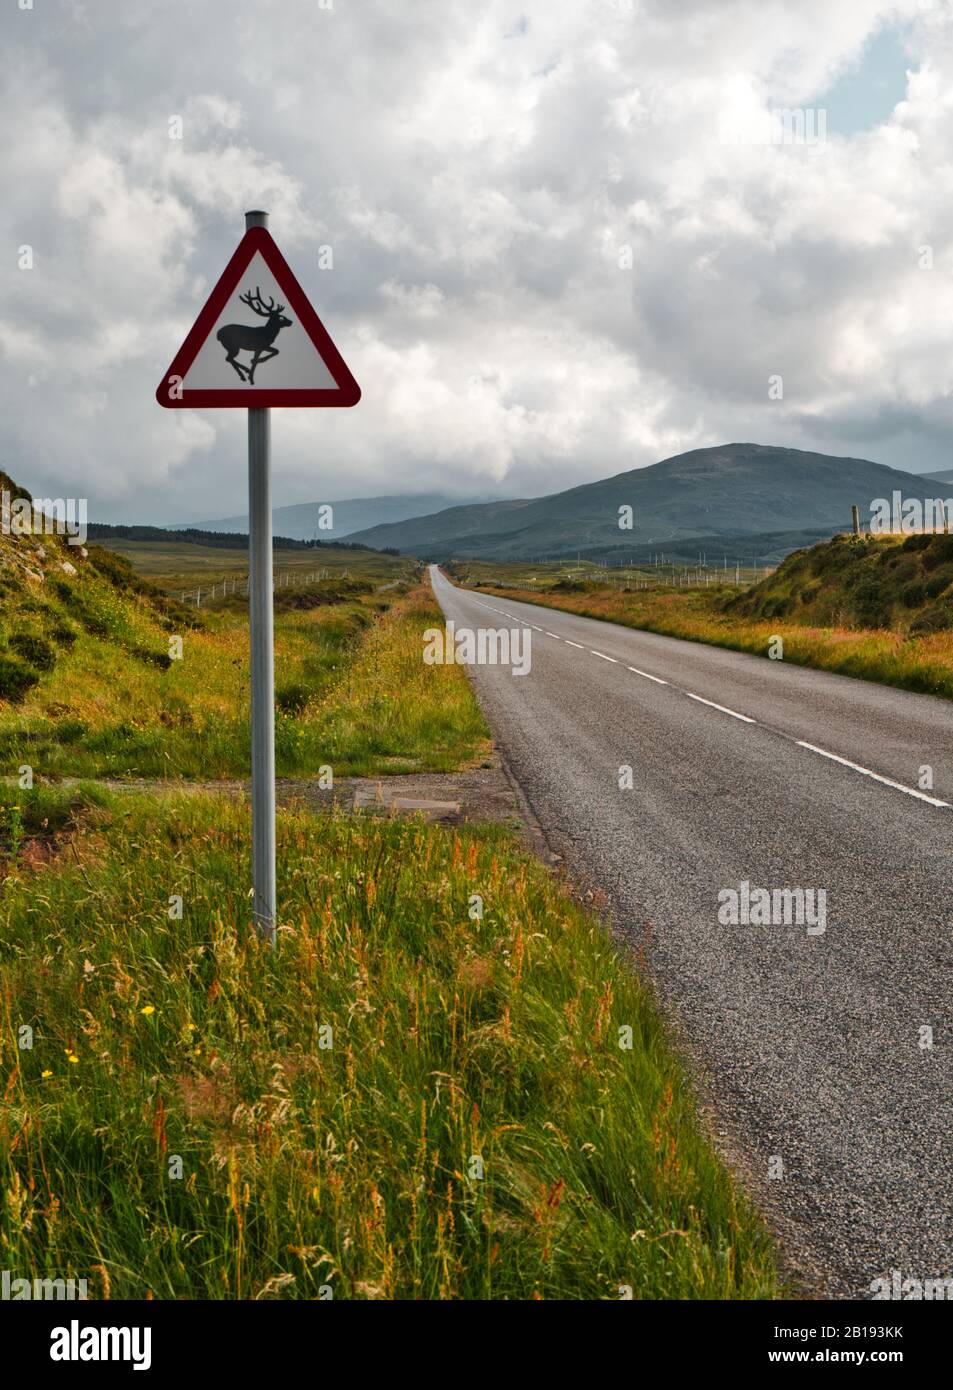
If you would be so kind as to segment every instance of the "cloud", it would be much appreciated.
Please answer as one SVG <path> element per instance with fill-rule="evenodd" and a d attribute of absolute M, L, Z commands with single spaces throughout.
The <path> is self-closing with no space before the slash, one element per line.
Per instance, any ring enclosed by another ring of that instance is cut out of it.
<path fill-rule="evenodd" d="M 945 3 L 923 10 L 917 0 L 680 0 L 678 7 L 658 0 L 489 0 L 477 9 L 461 0 L 417 0 L 411 13 L 384 0 L 261 0 L 254 5 L 128 0 L 108 8 L 51 2 L 5 18 L 4 106 L 11 135 L 0 150 L 5 199 L 0 212 L 0 386 L 7 424 L 2 465 L 42 495 L 80 494 L 99 518 L 159 521 L 242 512 L 246 488 L 242 413 L 160 412 L 153 389 L 239 238 L 246 207 L 267 206 L 275 234 L 361 383 L 365 398 L 354 412 L 283 412 L 274 425 L 275 492 L 278 503 L 428 488 L 518 496 L 547 492 L 708 443 L 745 439 L 854 453 L 911 468 L 948 467 L 953 203 L 947 150 L 953 137 L 953 20 Z M 908 71 L 905 100 L 876 128 L 786 144 L 770 137 L 772 108 L 814 107 L 844 72 L 862 67 L 868 44 L 888 24 L 902 34 Z M 768 376 L 784 378 L 783 400 L 769 400 Z M 34 269 L 19 269 L 20 247 L 32 247 Z"/>

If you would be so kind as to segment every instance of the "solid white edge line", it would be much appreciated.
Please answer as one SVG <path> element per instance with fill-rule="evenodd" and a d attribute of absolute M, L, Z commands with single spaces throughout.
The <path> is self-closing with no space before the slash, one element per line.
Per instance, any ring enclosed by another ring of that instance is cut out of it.
<path fill-rule="evenodd" d="M 875 772 L 847 759 L 804 741 L 797 740 L 798 746 L 802 747 L 890 787 L 940 808 L 949 808 L 950 804 L 940 799 L 929 796 L 917 789 L 912 788 Z"/>
<path fill-rule="evenodd" d="M 686 691 L 687 697 L 725 713 L 738 720 L 751 724 L 757 721 L 750 717 L 697 695 Z"/>
<path fill-rule="evenodd" d="M 617 660 L 593 649 L 589 649 L 591 654 L 613 663 L 615 664 L 619 664 Z"/>
<path fill-rule="evenodd" d="M 661 685 L 668 685 L 668 682 L 651 674 L 634 667 L 626 667 L 629 671 L 639 675 Z"/>

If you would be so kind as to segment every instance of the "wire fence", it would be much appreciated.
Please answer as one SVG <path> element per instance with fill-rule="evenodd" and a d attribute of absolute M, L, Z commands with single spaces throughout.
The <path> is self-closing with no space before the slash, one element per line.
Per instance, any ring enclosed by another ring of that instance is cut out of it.
<path fill-rule="evenodd" d="M 217 599 L 221 600 L 234 595 L 248 596 L 250 578 L 246 575 L 226 576 L 222 580 L 180 591 L 176 595 L 180 602 L 193 605 L 199 608 L 207 606 Z M 331 571 L 325 568 L 308 572 L 292 569 L 276 570 L 274 577 L 275 590 L 291 587 L 303 587 L 330 578 Z M 347 578 L 349 569 L 345 568 L 339 577 Z"/>

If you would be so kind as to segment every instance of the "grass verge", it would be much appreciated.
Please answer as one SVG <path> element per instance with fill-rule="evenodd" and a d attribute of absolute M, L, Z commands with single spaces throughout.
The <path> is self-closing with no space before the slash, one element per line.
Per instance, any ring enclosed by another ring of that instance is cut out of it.
<path fill-rule="evenodd" d="M 279 820 L 280 933 L 276 952 L 263 950 L 247 930 L 248 810 L 210 795 L 71 794 L 45 787 L 36 793 L 1 791 L 5 827 L 18 823 L 17 855 L 7 833 L 0 929 L 0 1045 L 5 1083 L 0 1108 L 0 1235 L 4 1264 L 18 1276 L 84 1276 L 97 1296 L 177 1298 L 512 1298 L 618 1298 L 626 1285 L 636 1298 L 763 1298 L 778 1293 L 768 1238 L 699 1131 L 691 1095 L 649 998 L 598 923 L 500 828 L 454 832 L 414 822 L 283 813 Z M 27 839 L 53 835 L 57 850 L 41 862 L 25 852 Z M 182 919 L 168 914 L 181 895 Z"/>
<path fill-rule="evenodd" d="M 486 750 L 487 730 L 460 671 L 423 664 L 420 631 L 440 616 L 428 588 L 347 597 L 302 589 L 277 596 L 275 631 L 277 775 L 314 776 L 326 765 L 340 776 L 411 770 L 444 770 L 478 760 Z M 182 658 L 161 666 L 130 659 L 127 648 L 105 634 L 80 633 L 67 660 L 59 661 L 18 704 L 0 704 L 0 759 L 12 772 L 26 763 L 41 775 L 216 779 L 247 775 L 250 761 L 250 689 L 247 611 L 236 603 L 234 609 L 205 614 L 202 627 L 182 634 Z"/>
<path fill-rule="evenodd" d="M 920 634 L 905 630 L 853 627 L 835 623 L 809 625 L 780 616 L 765 618 L 736 611 L 737 592 L 721 586 L 678 589 L 656 588 L 631 591 L 586 584 L 579 592 L 494 586 L 487 593 L 673 637 L 714 645 L 765 657 L 781 637 L 784 661 L 953 699 L 953 629 Z M 479 578 L 467 586 L 480 589 Z"/>

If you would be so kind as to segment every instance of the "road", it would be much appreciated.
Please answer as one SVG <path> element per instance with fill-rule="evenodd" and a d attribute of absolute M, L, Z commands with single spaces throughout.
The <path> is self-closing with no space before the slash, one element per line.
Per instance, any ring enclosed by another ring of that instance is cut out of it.
<path fill-rule="evenodd" d="M 445 615 L 460 627 L 531 629 L 531 670 L 521 677 L 502 665 L 472 665 L 468 671 L 503 754 L 551 846 L 576 879 L 606 894 L 616 929 L 645 952 L 664 1009 L 696 1069 L 715 1133 L 743 1172 L 795 1268 L 814 1291 L 837 1297 L 867 1298 L 877 1278 L 953 1279 L 953 1067 L 951 1052 L 953 985 L 953 745 L 953 705 L 939 699 L 647 633 L 455 587 L 433 567 L 431 581 Z M 826 921 L 817 912 L 804 924 L 730 925 L 719 919 L 722 889 L 740 892 L 744 880 L 754 887 L 826 889 Z M 933 788 L 920 786 L 923 766 L 933 768 Z M 631 788 L 619 786 L 622 767 L 632 767 Z"/>

